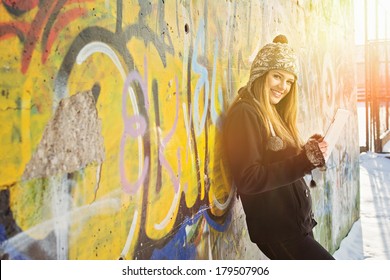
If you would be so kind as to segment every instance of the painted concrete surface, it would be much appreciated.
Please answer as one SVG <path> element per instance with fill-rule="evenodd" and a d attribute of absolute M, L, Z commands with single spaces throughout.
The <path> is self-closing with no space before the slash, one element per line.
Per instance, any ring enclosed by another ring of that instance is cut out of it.
<path fill-rule="evenodd" d="M 351 117 L 329 161 L 327 171 L 313 173 L 318 186 L 312 191 L 316 218 L 319 223 L 314 234 L 330 251 L 334 251 L 359 215 L 359 152 L 353 48 L 352 1 L 130 1 L 126 0 L 108 1 L 69 0 L 33 1 L 3 0 L 0 6 L 0 244 L 2 258 L 23 259 L 250 259 L 265 258 L 249 240 L 245 224 L 245 217 L 220 153 L 220 127 L 224 112 L 238 89 L 247 82 L 251 61 L 259 49 L 279 33 L 285 34 L 300 57 L 300 104 L 299 127 L 304 139 L 317 132 L 324 132 L 337 108 L 345 108 L 351 110 Z M 30 168 L 40 169 L 45 158 L 48 165 L 37 175 Z M 47 137 L 50 128 L 56 128 L 55 137 Z M 89 98 L 77 98 L 88 93 Z"/>

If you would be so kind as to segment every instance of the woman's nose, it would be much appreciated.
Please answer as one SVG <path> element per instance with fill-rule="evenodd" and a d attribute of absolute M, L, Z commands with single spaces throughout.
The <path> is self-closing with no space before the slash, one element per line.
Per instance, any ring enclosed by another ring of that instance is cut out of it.
<path fill-rule="evenodd" d="M 287 83 L 285 81 L 281 81 L 278 86 L 279 88 L 280 89 L 284 91 L 287 89 Z"/>

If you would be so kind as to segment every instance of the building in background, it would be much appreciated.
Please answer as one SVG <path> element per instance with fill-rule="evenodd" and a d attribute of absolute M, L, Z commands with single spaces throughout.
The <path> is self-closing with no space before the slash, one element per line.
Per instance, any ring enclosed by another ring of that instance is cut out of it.
<path fill-rule="evenodd" d="M 364 0 L 355 0 L 355 36 L 356 50 L 357 72 L 357 82 L 360 139 L 361 151 L 369 151 L 382 152 L 383 148 L 390 139 L 390 130 L 389 126 L 390 118 L 390 47 L 390 2 L 381 0 L 370 1 Z"/>

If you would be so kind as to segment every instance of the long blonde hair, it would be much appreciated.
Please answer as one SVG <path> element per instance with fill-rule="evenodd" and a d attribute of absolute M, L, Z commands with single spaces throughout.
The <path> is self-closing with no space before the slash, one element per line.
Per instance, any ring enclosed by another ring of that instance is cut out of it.
<path fill-rule="evenodd" d="M 266 78 L 269 72 L 257 79 L 253 82 L 251 91 L 254 98 L 258 101 L 256 105 L 261 121 L 265 124 L 266 133 L 268 138 L 272 136 L 269 124 L 267 123 L 271 122 L 276 135 L 286 142 L 297 148 L 301 148 L 302 142 L 296 125 L 298 106 L 298 91 L 296 81 L 292 84 L 290 91 L 278 104 L 274 105 L 270 103 L 269 97 L 270 93 L 267 84 L 267 80 Z"/>

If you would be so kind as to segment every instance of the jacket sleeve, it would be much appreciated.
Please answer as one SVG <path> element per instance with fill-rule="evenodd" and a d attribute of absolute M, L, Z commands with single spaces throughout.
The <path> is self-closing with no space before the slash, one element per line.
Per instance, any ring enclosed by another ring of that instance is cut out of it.
<path fill-rule="evenodd" d="M 228 163 L 239 194 L 256 194 L 272 190 L 292 183 L 301 178 L 315 168 L 308 159 L 304 151 L 294 156 L 286 158 L 282 161 L 271 163 L 264 163 L 264 154 L 267 146 L 265 135 L 264 125 L 260 123 L 260 119 L 252 106 L 244 102 L 241 102 L 229 112 L 224 130 L 225 141 Z"/>

